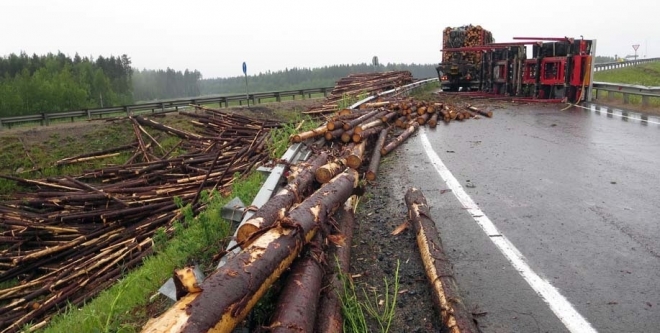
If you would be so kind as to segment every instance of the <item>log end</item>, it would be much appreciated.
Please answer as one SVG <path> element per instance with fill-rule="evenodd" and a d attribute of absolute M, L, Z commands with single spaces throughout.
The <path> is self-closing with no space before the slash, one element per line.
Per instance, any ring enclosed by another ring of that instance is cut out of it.
<path fill-rule="evenodd" d="M 326 166 L 323 166 L 315 171 L 315 177 L 317 181 L 318 182 L 322 184 L 328 183 L 334 176 L 334 172 L 335 170 L 334 168 L 332 169 Z"/>
<path fill-rule="evenodd" d="M 354 155 L 347 156 L 346 163 L 349 168 L 357 170 L 360 166 L 362 163 L 362 158 L 358 156 Z"/>
<path fill-rule="evenodd" d="M 341 136 L 341 141 L 345 143 L 347 143 L 351 142 L 352 138 L 352 136 L 348 133 L 343 133 Z"/>
<path fill-rule="evenodd" d="M 302 140 L 301 136 L 296 134 L 291 137 L 291 141 L 294 143 L 298 143 L 302 142 Z"/>
<path fill-rule="evenodd" d="M 236 241 L 240 244 L 246 241 L 250 236 L 256 232 L 259 228 L 258 226 L 252 223 L 250 223 L 246 221 L 246 223 L 245 223 L 239 227 L 236 233 Z M 248 245 L 243 245 L 246 246 Z"/>
<path fill-rule="evenodd" d="M 370 170 L 369 169 L 366 173 L 365 178 L 369 181 L 374 181 L 376 178 L 376 173 Z"/>
<path fill-rule="evenodd" d="M 356 133 L 355 132 L 352 136 L 352 141 L 356 143 L 360 143 L 362 139 L 362 136 L 360 134 Z"/>

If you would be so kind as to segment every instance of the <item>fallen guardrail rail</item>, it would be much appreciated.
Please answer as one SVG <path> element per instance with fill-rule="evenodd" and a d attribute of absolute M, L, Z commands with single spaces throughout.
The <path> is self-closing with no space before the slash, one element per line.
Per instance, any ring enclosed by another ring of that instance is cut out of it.
<path fill-rule="evenodd" d="M 645 107 L 650 106 L 650 98 L 660 98 L 660 86 L 650 87 L 639 85 L 634 85 L 617 83 L 597 82 L 593 82 L 594 96 L 596 99 L 603 98 L 610 98 L 615 94 L 622 94 L 623 104 L 630 104 L 630 96 L 641 96 L 641 105 Z"/>

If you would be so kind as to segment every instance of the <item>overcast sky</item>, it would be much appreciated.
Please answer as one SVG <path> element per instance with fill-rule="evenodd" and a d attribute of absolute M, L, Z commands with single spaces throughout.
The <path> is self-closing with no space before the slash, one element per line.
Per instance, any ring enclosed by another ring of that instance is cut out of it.
<path fill-rule="evenodd" d="M 375 54 L 382 63 L 439 63 L 443 29 L 447 26 L 478 24 L 492 31 L 497 42 L 510 41 L 513 36 L 571 36 L 597 39 L 597 54 L 612 56 L 634 54 L 632 44 L 640 44 L 638 56 L 660 57 L 660 0 L 619 1 L 607 6 L 605 1 L 494 1 L 490 0 L 368 1 L 351 0 L 311 1 L 272 0 L 268 1 L 240 1 L 164 0 L 154 1 L 0 0 L 0 56 L 21 52 L 42 54 L 59 51 L 71 55 L 129 55 L 135 67 L 142 68 L 198 69 L 205 78 L 242 75 L 241 63 L 247 61 L 248 74 L 294 67 L 312 67 L 336 64 L 370 62 Z"/>

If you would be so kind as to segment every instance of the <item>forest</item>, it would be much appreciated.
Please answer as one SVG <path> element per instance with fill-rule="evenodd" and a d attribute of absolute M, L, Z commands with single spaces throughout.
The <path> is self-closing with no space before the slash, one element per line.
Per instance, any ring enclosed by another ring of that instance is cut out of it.
<path fill-rule="evenodd" d="M 98 57 L 75 55 L 71 57 L 60 52 L 29 56 L 24 52 L 0 57 L 0 117 L 16 116 L 40 113 L 48 113 L 132 104 L 140 102 L 210 95 L 240 94 L 245 92 L 245 78 L 241 76 L 236 77 L 204 79 L 198 70 L 151 69 L 137 69 L 132 67 L 130 57 L 125 54 L 120 56 Z M 437 75 L 432 64 L 363 64 L 335 65 L 316 68 L 294 68 L 256 74 L 248 76 L 250 91 L 257 92 L 311 88 L 331 86 L 339 79 L 353 73 L 398 70 L 409 70 L 416 78 L 425 78 Z"/>
<path fill-rule="evenodd" d="M 130 58 L 126 55 L 105 57 L 100 56 L 95 59 L 91 57 L 80 57 L 77 53 L 73 58 L 59 52 L 40 56 L 36 55 L 29 56 L 25 53 L 11 54 L 0 58 L 0 117 L 32 114 L 43 112 L 55 112 L 121 104 L 131 103 L 133 99 L 132 92 L 132 71 Z"/>

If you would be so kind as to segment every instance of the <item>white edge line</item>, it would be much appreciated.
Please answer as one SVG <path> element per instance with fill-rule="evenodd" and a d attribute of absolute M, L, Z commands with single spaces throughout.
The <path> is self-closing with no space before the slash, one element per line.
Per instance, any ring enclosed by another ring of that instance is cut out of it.
<path fill-rule="evenodd" d="M 587 110 L 588 110 L 595 113 L 599 112 L 600 113 L 607 113 L 607 115 L 615 116 L 617 117 L 643 122 L 650 124 L 660 125 L 660 122 L 656 122 L 651 120 L 646 120 L 639 118 L 627 116 L 622 115 L 613 113 L 614 109 L 608 107 L 597 105 L 602 108 L 605 107 L 606 109 L 605 111 L 601 110 L 595 110 L 589 107 L 587 107 L 579 105 L 573 105 L 573 106 Z M 628 111 L 636 114 L 643 115 L 640 113 L 632 111 Z M 608 113 L 607 110 L 612 110 L 612 113 Z M 598 104 L 594 104 L 594 106 L 596 105 Z M 624 111 L 626 110 L 622 110 L 620 111 Z"/>
<path fill-rule="evenodd" d="M 464 190 L 458 181 L 444 164 L 432 147 L 424 129 L 420 127 L 420 137 L 422 145 L 435 169 L 459 201 L 505 257 L 550 308 L 570 332 L 597 332 L 587 320 L 577 312 L 570 302 L 548 281 L 535 273 L 527 263 L 525 258 L 513 244 L 504 236 Z"/>

